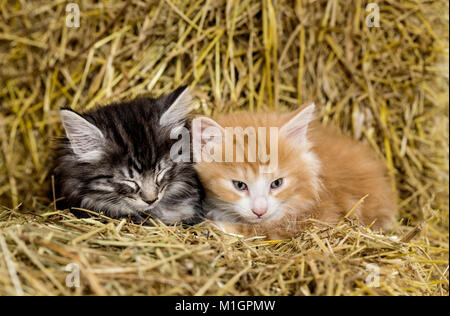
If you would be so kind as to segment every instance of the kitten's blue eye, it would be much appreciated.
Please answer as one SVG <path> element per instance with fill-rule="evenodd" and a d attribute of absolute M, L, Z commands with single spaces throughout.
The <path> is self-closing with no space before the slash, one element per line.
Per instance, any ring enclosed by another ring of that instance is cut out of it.
<path fill-rule="evenodd" d="M 276 180 L 271 183 L 270 188 L 273 189 L 279 188 L 283 183 L 283 178 L 280 178 Z"/>
<path fill-rule="evenodd" d="M 247 191 L 248 189 L 247 185 L 243 182 L 239 181 L 232 180 L 234 181 L 232 181 L 235 188 L 240 191 Z"/>

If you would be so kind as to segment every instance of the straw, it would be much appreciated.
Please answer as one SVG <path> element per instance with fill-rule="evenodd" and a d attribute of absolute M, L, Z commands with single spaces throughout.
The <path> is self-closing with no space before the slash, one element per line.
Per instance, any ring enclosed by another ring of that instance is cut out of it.
<path fill-rule="evenodd" d="M 379 1 L 380 27 L 369 27 L 366 22 L 368 1 L 271 1 L 239 0 L 229 1 L 189 0 L 80 2 L 80 28 L 66 27 L 66 1 L 40 2 L 25 0 L 12 5 L 1 5 L 0 27 L 0 295 L 371 295 L 448 295 L 449 190 L 448 114 L 448 1 Z M 355 139 L 369 144 L 385 163 L 399 202 L 397 226 L 388 235 L 375 232 L 346 218 L 336 226 L 316 223 L 293 239 L 273 241 L 230 236 L 203 225 L 191 228 L 159 226 L 145 227 L 93 214 L 87 219 L 77 219 L 66 210 L 57 210 L 54 204 L 51 175 L 52 139 L 63 135 L 58 109 L 64 105 L 83 110 L 144 95 L 157 97 L 182 84 L 189 84 L 193 89 L 195 112 L 211 115 L 242 110 L 294 110 L 309 102 L 316 102 L 320 121 L 325 125 L 336 126 Z M 80 287 L 73 286 L 77 271 L 79 267 Z"/>

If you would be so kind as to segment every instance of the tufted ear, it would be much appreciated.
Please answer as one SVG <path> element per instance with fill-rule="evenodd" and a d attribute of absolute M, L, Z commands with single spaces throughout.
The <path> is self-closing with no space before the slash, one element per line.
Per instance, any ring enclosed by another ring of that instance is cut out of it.
<path fill-rule="evenodd" d="M 105 141 L 105 139 L 101 131 L 94 125 L 77 113 L 68 109 L 64 109 L 60 111 L 61 119 L 72 149 L 75 154 L 82 160 L 87 161 L 94 161 L 99 159 L 103 152 L 103 148 Z"/>
<path fill-rule="evenodd" d="M 315 104 L 313 103 L 303 109 L 299 111 L 296 115 L 281 127 L 280 132 L 282 134 L 286 137 L 292 140 L 294 144 L 303 144 L 307 139 L 307 129 L 309 124 L 314 118 Z"/>
<path fill-rule="evenodd" d="M 181 86 L 168 95 L 163 98 L 163 102 L 166 103 L 166 109 L 162 115 L 159 122 L 161 126 L 175 127 L 185 121 L 191 111 L 190 106 L 192 99 L 188 86 Z"/>

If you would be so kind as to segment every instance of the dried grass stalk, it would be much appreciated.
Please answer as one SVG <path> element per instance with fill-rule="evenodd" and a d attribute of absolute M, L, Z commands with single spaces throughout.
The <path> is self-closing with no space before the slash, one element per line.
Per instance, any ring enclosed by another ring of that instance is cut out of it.
<path fill-rule="evenodd" d="M 230 1 L 192 0 L 80 2 L 81 28 L 70 28 L 65 25 L 65 2 L 37 2 L 25 0 L 18 3 L 7 1 L 0 4 L 0 287 L 0 295 L 157 294 L 182 295 L 448 295 L 448 243 L 449 239 L 448 174 L 448 1 L 379 1 L 381 28 L 371 28 L 365 24 L 367 1 L 266 1 L 238 0 Z M 185 82 L 195 87 L 195 111 L 208 114 L 241 110 L 294 109 L 309 100 L 321 105 L 320 116 L 324 124 L 336 125 L 355 138 L 370 143 L 385 162 L 398 194 L 401 220 L 393 234 L 399 239 L 378 235 L 347 220 L 335 227 L 319 224 L 291 240 L 269 241 L 237 239 L 199 226 L 187 230 L 179 227 L 141 227 L 126 222 L 102 218 L 76 219 L 65 211 L 56 210 L 49 199 L 51 139 L 62 135 L 57 111 L 62 105 L 84 110 L 96 105 L 143 95 L 158 96 Z M 66 287 L 66 265 L 73 263 L 81 268 L 80 287 Z M 378 287 L 372 287 L 366 282 L 371 270 L 376 263 L 380 276 Z"/>

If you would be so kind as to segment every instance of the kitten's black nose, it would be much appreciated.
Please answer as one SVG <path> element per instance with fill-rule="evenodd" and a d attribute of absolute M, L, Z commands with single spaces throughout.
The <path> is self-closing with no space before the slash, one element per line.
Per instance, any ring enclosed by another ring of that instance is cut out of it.
<path fill-rule="evenodd" d="M 155 199 L 151 200 L 143 200 L 144 202 L 150 205 L 154 203 L 157 199 L 156 197 Z"/>

